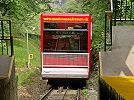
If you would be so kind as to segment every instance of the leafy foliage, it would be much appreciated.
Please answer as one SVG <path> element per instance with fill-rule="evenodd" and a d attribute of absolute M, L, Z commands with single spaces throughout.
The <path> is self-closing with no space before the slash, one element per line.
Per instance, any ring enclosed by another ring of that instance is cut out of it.
<path fill-rule="evenodd" d="M 109 4 L 108 5 L 109 1 L 95 0 L 84 0 L 83 3 L 83 11 L 84 13 L 88 13 L 92 14 L 93 26 L 93 32 L 92 43 L 92 47 L 95 48 L 100 51 L 101 50 L 103 49 L 103 39 L 104 35 L 103 37 L 104 33 L 104 19 L 105 11 L 108 10 Z"/>
<path fill-rule="evenodd" d="M 42 12 L 49 10 L 47 7 L 44 7 L 42 8 L 38 5 L 42 4 L 46 4 L 50 2 L 50 0 L 0 0 L 0 19 L 10 19 L 12 22 L 12 31 L 13 33 L 18 35 L 19 34 L 24 35 L 24 32 L 25 34 L 27 29 L 30 32 L 32 32 L 33 27 L 37 27 L 35 31 L 34 32 L 38 34 L 39 34 L 39 14 Z"/>
<path fill-rule="evenodd" d="M 82 13 L 82 8 L 81 3 L 79 3 L 75 0 L 69 0 L 69 2 L 68 0 L 64 6 L 66 7 L 63 7 L 64 11 L 70 13 Z"/>

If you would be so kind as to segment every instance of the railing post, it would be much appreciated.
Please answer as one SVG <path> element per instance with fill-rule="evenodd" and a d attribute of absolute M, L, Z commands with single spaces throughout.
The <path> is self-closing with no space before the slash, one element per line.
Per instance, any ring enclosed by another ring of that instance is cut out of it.
<path fill-rule="evenodd" d="M 13 43 L 13 39 L 12 35 L 10 39 L 11 43 L 11 56 L 15 55 L 14 54 Z"/>
<path fill-rule="evenodd" d="M 110 11 L 110 35 L 111 47 L 112 45 L 112 13 Z"/>
<path fill-rule="evenodd" d="M 1 46 L 2 50 L 1 53 L 2 51 L 2 56 L 3 54 L 3 48 L 4 50 L 3 45 L 3 41 L 1 39 L 1 44 L 2 48 Z"/>
<path fill-rule="evenodd" d="M 1 25 L 2 35 L 2 39 L 4 39 L 4 30 L 3 21 L 1 21 Z"/>
<path fill-rule="evenodd" d="M 7 54 L 8 56 L 8 40 L 6 40 L 6 44 Z"/>
<path fill-rule="evenodd" d="M 105 23 L 104 36 L 104 51 L 106 51 L 106 31 L 107 19 L 107 14 L 105 12 Z"/>
<path fill-rule="evenodd" d="M 131 1 L 131 5 L 130 16 L 130 21 L 132 18 L 132 8 L 133 4 L 132 6 L 132 0 Z"/>
<path fill-rule="evenodd" d="M 10 39 L 12 35 L 11 32 L 11 21 L 9 19 L 9 25 L 10 37 Z"/>
<path fill-rule="evenodd" d="M 127 0 L 126 0 L 125 11 L 125 22 L 127 18 Z"/>
<path fill-rule="evenodd" d="M 113 5 L 114 9 L 114 13 L 115 11 L 114 16 L 114 26 L 116 26 L 116 12 L 117 4 L 117 0 L 114 1 L 114 7 Z"/>

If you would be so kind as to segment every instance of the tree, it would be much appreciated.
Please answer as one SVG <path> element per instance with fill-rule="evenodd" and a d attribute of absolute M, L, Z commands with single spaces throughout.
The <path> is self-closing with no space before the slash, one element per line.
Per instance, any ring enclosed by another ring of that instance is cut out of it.
<path fill-rule="evenodd" d="M 39 15 L 41 12 L 45 12 L 50 10 L 50 8 L 49 7 L 43 8 L 42 8 L 38 5 L 41 5 L 39 4 L 46 5 L 51 1 L 49 0 L 0 0 L 0 19 L 10 19 L 12 22 L 12 31 L 15 35 L 19 35 L 19 34 L 23 35 L 26 31 L 27 30 L 32 30 L 32 27 L 36 27 L 34 26 L 33 25 L 35 21 L 37 24 L 37 20 L 38 22 L 37 27 L 39 27 Z M 40 34 L 39 33 L 39 29 L 35 31 L 37 32 L 36 33 Z"/>
<path fill-rule="evenodd" d="M 64 8 L 65 12 L 70 13 L 84 13 L 82 11 L 82 7 L 81 3 L 77 3 L 79 2 L 75 0 L 70 0 L 66 2 Z"/>

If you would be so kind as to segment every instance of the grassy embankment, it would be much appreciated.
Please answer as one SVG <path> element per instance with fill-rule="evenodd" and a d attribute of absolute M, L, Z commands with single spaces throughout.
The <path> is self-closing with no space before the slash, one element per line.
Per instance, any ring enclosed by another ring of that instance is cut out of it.
<path fill-rule="evenodd" d="M 33 39 L 29 38 L 29 50 L 30 54 L 33 54 L 33 59 L 30 60 L 30 67 L 28 70 L 27 65 L 27 56 L 26 41 L 26 37 L 23 37 L 19 38 L 14 38 L 14 47 L 16 66 L 16 70 L 18 77 L 18 85 L 19 87 L 23 86 L 27 84 L 32 84 L 32 82 L 31 78 L 37 76 L 39 73 L 40 63 L 40 59 L 39 44 L 39 38 Z"/>

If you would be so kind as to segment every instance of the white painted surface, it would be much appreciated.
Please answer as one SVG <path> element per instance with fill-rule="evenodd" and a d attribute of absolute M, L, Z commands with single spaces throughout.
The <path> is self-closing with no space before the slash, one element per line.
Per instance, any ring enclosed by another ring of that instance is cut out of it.
<path fill-rule="evenodd" d="M 87 68 L 42 68 L 42 77 L 45 78 L 88 78 L 89 69 Z"/>

